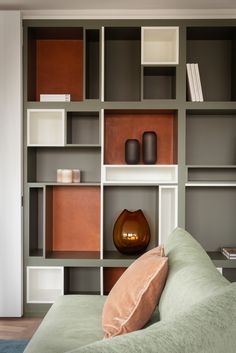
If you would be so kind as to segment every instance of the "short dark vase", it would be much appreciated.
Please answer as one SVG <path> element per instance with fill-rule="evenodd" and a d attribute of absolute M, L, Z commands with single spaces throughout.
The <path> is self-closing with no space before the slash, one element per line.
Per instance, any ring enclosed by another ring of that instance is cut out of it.
<path fill-rule="evenodd" d="M 113 240 L 116 247 L 121 253 L 126 254 L 139 254 L 143 252 L 149 244 L 150 238 L 150 229 L 147 221 L 141 209 L 133 212 L 129 211 L 125 208 L 116 221 L 114 226 L 113 233 Z"/>
<path fill-rule="evenodd" d="M 140 144 L 138 140 L 136 139 L 127 139 L 125 143 L 125 160 L 127 164 L 138 164 L 140 160 Z"/>
<path fill-rule="evenodd" d="M 143 163 L 146 164 L 155 164 L 157 160 L 157 136 L 155 132 L 153 131 L 147 131 L 143 133 L 142 139 L 143 159 Z"/>

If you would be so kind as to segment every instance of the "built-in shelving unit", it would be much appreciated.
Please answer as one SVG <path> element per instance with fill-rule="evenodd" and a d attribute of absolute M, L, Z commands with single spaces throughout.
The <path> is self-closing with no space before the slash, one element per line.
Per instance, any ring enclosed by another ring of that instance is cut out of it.
<path fill-rule="evenodd" d="M 208 252 L 213 262 L 230 280 L 234 279 L 236 263 L 225 258 L 220 252 L 220 247 L 236 245 L 234 231 L 236 227 L 234 213 L 236 206 L 236 147 L 235 142 L 236 120 L 236 70 L 234 62 L 236 25 L 235 21 L 199 20 L 105 20 L 26 20 L 24 24 L 24 228 L 25 297 L 24 310 L 28 314 L 45 312 L 58 295 L 83 293 L 96 294 L 107 294 L 127 267 L 136 259 L 138 255 L 122 255 L 115 247 L 113 241 L 113 225 L 123 209 L 133 210 L 142 209 L 150 227 L 152 237 L 147 250 L 163 243 L 170 233 L 177 225 L 187 228 Z M 155 131 L 157 135 L 157 162 L 151 165 L 143 164 L 142 153 L 138 164 L 130 165 L 125 162 L 125 141 L 130 138 L 138 139 L 142 152 L 142 135 L 144 131 Z M 188 102 L 186 92 L 186 62 L 198 63 L 201 75 L 204 102 Z M 57 169 L 79 169 L 81 173 L 81 183 L 69 183 L 57 182 Z M 40 94 L 70 94 L 71 100 L 63 102 L 40 102 Z"/>

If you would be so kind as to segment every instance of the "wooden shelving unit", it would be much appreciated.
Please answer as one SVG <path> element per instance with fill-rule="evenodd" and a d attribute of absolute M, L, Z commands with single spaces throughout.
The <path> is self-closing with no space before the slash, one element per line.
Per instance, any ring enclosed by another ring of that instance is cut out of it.
<path fill-rule="evenodd" d="M 28 314 L 45 312 L 58 295 L 82 293 L 107 294 L 123 272 L 137 257 L 120 254 L 114 246 L 112 235 L 114 222 L 125 207 L 131 210 L 142 209 L 149 223 L 151 234 L 150 249 L 164 242 L 169 233 L 178 225 L 186 228 L 204 246 L 216 266 L 223 268 L 223 274 L 232 280 L 235 273 L 235 263 L 224 258 L 220 251 L 221 246 L 235 246 L 236 172 L 235 143 L 236 119 L 236 67 L 234 62 L 236 21 L 220 20 L 25 20 L 24 25 L 24 239 L 25 296 L 24 311 Z M 142 160 L 136 165 L 125 164 L 124 151 L 125 141 L 129 138 L 137 138 L 142 146 L 142 133 L 151 130 L 157 133 L 157 162 L 153 165 L 145 165 Z M 197 62 L 201 73 L 204 102 L 187 102 L 186 62 Z M 81 183 L 56 183 L 56 169 L 81 169 Z M 40 94 L 71 94 L 71 102 L 40 102 Z M 37 287 L 34 277 L 40 278 L 42 285 Z M 51 285 L 46 286 L 51 277 Z"/>

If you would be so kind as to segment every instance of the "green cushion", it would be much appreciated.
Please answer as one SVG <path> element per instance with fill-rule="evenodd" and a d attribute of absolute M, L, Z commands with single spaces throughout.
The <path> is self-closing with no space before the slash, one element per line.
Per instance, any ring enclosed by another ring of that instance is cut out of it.
<path fill-rule="evenodd" d="M 50 309 L 45 318 L 29 343 L 24 353 L 61 353 L 73 348 L 85 345 L 103 338 L 103 333 L 101 323 L 102 310 L 105 299 L 105 297 L 93 295 L 67 295 L 59 298 Z"/>
<path fill-rule="evenodd" d="M 189 309 L 189 307 L 204 298 L 213 294 L 220 288 L 228 286 L 230 284 L 217 270 L 205 251 L 197 241 L 186 231 L 180 228 L 176 228 L 171 234 L 164 245 L 166 254 L 169 260 L 169 271 L 167 281 L 159 303 L 159 310 L 161 319 L 167 318 Z"/>
<path fill-rule="evenodd" d="M 235 353 L 236 341 L 236 282 L 221 289 L 216 293 L 191 306 L 187 312 L 180 313 L 171 319 L 163 320 L 145 329 L 98 342 L 74 350 L 69 353 L 153 353 L 221 353 L 225 352 L 230 353 Z"/>

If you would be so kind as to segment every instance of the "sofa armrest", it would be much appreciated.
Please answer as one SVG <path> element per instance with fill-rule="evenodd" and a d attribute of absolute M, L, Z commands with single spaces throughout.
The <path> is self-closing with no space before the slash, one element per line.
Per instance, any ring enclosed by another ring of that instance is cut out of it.
<path fill-rule="evenodd" d="M 98 341 L 92 344 L 70 351 L 70 353 L 144 353 L 220 353 L 224 352 L 231 353 L 235 353 L 236 341 L 236 282 L 219 291 L 215 294 L 194 305 L 188 310 L 169 319 L 158 322 L 145 329 L 109 339 Z"/>

